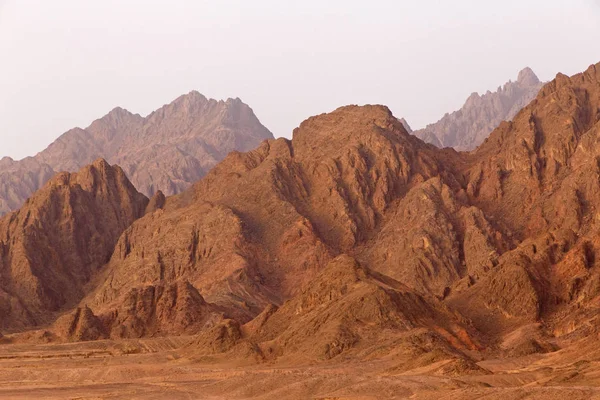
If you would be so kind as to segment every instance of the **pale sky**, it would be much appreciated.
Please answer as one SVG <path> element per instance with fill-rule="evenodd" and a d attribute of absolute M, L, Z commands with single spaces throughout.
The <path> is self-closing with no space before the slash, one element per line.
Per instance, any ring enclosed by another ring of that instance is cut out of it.
<path fill-rule="evenodd" d="M 387 104 L 397 117 L 404 117 L 417 129 L 460 107 L 470 93 L 496 89 L 499 84 L 515 77 L 521 68 L 529 66 L 544 80 L 552 79 L 558 71 L 571 75 L 584 70 L 591 64 L 600 61 L 600 0 L 459 0 L 455 1 L 413 0 L 311 0 L 295 1 L 273 0 L 0 0 L 0 157 L 7 155 L 17 159 L 37 153 L 67 129 L 86 126 L 118 105 L 143 116 L 180 95 L 195 89 L 211 98 L 239 97 L 253 108 L 262 123 L 277 136 L 290 137 L 293 129 L 306 118 L 348 104 Z"/>

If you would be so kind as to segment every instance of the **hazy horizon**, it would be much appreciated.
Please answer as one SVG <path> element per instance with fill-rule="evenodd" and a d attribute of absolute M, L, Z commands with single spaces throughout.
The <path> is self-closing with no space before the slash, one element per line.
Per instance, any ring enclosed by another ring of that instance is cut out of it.
<path fill-rule="evenodd" d="M 461 107 L 470 93 L 492 91 L 509 79 L 516 80 L 518 71 L 529 65 L 541 80 L 551 80 L 558 71 L 572 76 L 600 60 L 596 43 L 600 33 L 600 0 L 507 2 L 488 4 L 471 0 L 463 0 L 448 4 L 431 0 L 415 4 L 406 1 L 374 0 L 368 9 L 357 1 L 309 1 L 287 4 L 270 0 L 255 1 L 251 4 L 238 0 L 215 2 L 178 0 L 166 3 L 155 1 L 78 1 L 0 0 L 0 132 L 4 142 L 0 154 L 18 159 L 37 153 L 70 128 L 86 126 L 118 105 L 143 116 L 193 89 L 212 99 L 239 98 L 251 106 L 263 124 L 277 136 L 290 137 L 293 129 L 304 119 L 349 104 L 385 104 L 398 117 L 404 117 L 415 130 Z"/>

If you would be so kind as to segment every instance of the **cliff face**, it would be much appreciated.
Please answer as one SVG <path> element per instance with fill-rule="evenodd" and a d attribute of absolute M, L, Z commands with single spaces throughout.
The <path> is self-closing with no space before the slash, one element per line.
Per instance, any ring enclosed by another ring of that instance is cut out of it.
<path fill-rule="evenodd" d="M 503 121 L 508 121 L 513 119 L 519 111 L 534 99 L 543 85 L 530 68 L 526 68 L 519 73 L 516 83 L 510 81 L 503 86 L 498 88 L 496 92 L 488 92 L 482 96 L 474 92 L 467 100 L 461 109 L 445 116 L 439 121 L 413 133 L 426 142 L 431 143 L 441 148 L 446 147 L 452 147 L 460 151 L 471 151 L 481 144 L 496 127 Z"/>
<path fill-rule="evenodd" d="M 95 121 L 86 129 L 75 128 L 62 135 L 46 149 L 35 156 L 18 162 L 5 158 L 0 163 L 0 214 L 16 209 L 36 190 L 40 188 L 51 176 L 60 171 L 76 171 L 98 158 L 103 158 L 110 162 L 121 166 L 136 188 L 149 197 L 159 190 L 168 195 L 179 193 L 206 174 L 208 170 L 233 150 L 246 151 L 253 149 L 263 140 L 273 138 L 272 134 L 260 123 L 249 106 L 237 99 L 223 101 L 209 100 L 197 92 L 191 92 L 162 107 L 145 118 L 117 107 L 101 119 Z"/>

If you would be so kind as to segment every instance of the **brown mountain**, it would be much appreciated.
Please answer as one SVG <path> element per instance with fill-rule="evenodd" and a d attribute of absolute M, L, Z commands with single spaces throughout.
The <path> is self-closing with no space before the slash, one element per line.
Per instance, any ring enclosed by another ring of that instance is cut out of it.
<path fill-rule="evenodd" d="M 23 330 L 48 321 L 34 337 L 59 340 L 147 337 L 194 334 L 181 353 L 197 362 L 257 363 L 301 367 L 321 364 L 330 378 L 349 362 L 370 380 L 420 376 L 471 376 L 452 382 L 452 389 L 464 389 L 475 398 L 493 385 L 503 388 L 520 367 L 519 384 L 558 385 L 592 379 L 598 374 L 589 360 L 576 357 L 579 346 L 597 342 L 600 289 L 599 245 L 600 173 L 600 67 L 599 63 L 570 78 L 559 74 L 510 122 L 503 122 L 475 152 L 463 153 L 428 145 L 406 131 L 402 123 L 384 106 L 349 106 L 305 120 L 294 132 L 293 139 L 267 140 L 252 152 L 233 152 L 190 189 L 165 199 L 158 193 L 150 203 L 140 196 L 139 205 L 147 214 L 126 212 L 126 219 L 111 219 L 112 256 L 90 230 L 76 236 L 79 244 L 91 240 L 102 248 L 92 253 L 108 262 L 89 273 L 85 262 L 51 264 L 78 271 L 69 299 L 49 290 L 20 289 L 32 299 L 47 295 L 49 304 L 65 313 L 56 321 L 21 318 L 26 313 L 35 315 L 36 305 L 13 300 L 16 283 L 24 271 L 44 270 L 49 263 L 22 250 L 17 228 L 23 225 L 43 226 L 36 213 L 26 214 L 27 207 L 0 220 L 3 255 L 2 286 L 9 297 L 1 311 L 8 328 Z M 45 227 L 45 236 L 76 237 L 59 223 Z M 554 361 L 521 367 L 552 352 L 565 366 L 553 370 Z M 95 226 L 86 219 L 98 205 L 91 203 L 89 211 L 72 219 L 74 225 Z M 504 371 L 498 372 L 503 359 L 519 356 Z M 27 340 L 29 334 L 7 335 L 2 340 Z M 115 200 L 111 210 L 132 209 Z M 134 191 L 122 189 L 128 200 L 139 197 Z M 25 236 L 33 240 L 43 235 L 37 231 Z M 37 248 L 63 249 L 58 243 Z M 41 191 L 40 200 L 53 198 Z"/>
<path fill-rule="evenodd" d="M 461 109 L 445 116 L 437 122 L 429 125 L 423 129 L 412 132 L 418 137 L 441 148 L 446 147 L 452 147 L 460 151 L 469 151 L 479 146 L 502 121 L 512 120 L 520 110 L 534 99 L 543 85 L 530 68 L 526 68 L 519 72 L 517 82 L 510 81 L 493 93 L 489 91 L 483 95 L 474 92 L 467 100 Z"/>
<path fill-rule="evenodd" d="M 148 199 L 136 191 L 120 168 L 110 166 L 103 160 L 98 160 L 77 173 L 61 173 L 52 178 L 45 186 L 26 201 L 22 208 L 0 219 L 0 314 L 0 325 L 4 329 L 13 329 L 46 321 L 59 309 L 77 304 L 85 292 L 84 287 L 109 258 L 120 235 L 133 221 L 143 215 Z"/>
<path fill-rule="evenodd" d="M 14 161 L 5 157 L 0 163 L 0 214 L 18 208 L 28 196 L 38 189 L 57 171 L 76 171 L 98 158 L 103 158 L 122 167 L 136 188 L 149 197 L 159 190 L 168 195 L 180 192 L 202 177 L 211 168 L 233 150 L 246 151 L 253 149 L 263 140 L 273 138 L 272 134 L 260 123 L 250 108 L 238 99 L 219 101 L 208 99 L 194 91 L 177 99 L 144 118 L 120 108 L 115 109 L 85 129 L 75 128 L 62 135 L 46 149 L 35 156 L 21 161 Z"/>

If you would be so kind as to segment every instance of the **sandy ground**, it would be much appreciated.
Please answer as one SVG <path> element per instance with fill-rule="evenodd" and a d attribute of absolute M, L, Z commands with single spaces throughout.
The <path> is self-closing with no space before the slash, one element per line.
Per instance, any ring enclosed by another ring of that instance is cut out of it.
<path fill-rule="evenodd" d="M 0 399 L 287 399 L 437 399 L 554 399 L 567 400 L 600 398 L 600 357 L 582 346 L 554 353 L 507 360 L 485 360 L 479 365 L 494 373 L 475 376 L 448 377 L 427 374 L 439 365 L 419 369 L 400 374 L 389 374 L 389 366 L 380 362 L 319 364 L 300 367 L 264 364 L 241 366 L 210 363 L 188 357 L 185 338 L 116 342 L 106 341 L 72 344 L 0 345 Z"/>

